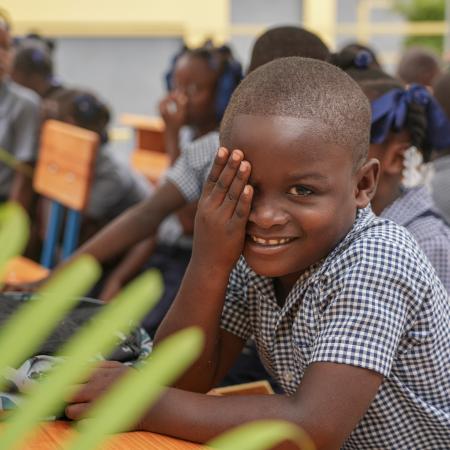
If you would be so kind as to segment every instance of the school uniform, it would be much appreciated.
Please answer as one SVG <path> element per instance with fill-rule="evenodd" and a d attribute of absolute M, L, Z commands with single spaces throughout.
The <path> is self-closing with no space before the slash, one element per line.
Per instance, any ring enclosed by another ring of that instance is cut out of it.
<path fill-rule="evenodd" d="M 450 155 L 440 157 L 433 161 L 432 165 L 433 171 L 433 176 L 431 180 L 431 187 L 433 200 L 449 224 L 450 222 Z"/>
<path fill-rule="evenodd" d="M 207 178 L 216 153 L 220 145 L 219 138 L 219 132 L 213 131 L 187 145 L 173 166 L 169 168 L 165 174 L 164 178 L 176 186 L 187 202 L 193 202 L 198 200 L 202 191 L 203 185 Z"/>
<path fill-rule="evenodd" d="M 288 396 L 295 393 L 307 366 L 314 362 L 331 362 L 351 365 L 371 370 L 383 375 L 384 379 L 375 398 L 362 419 L 343 446 L 344 449 L 447 449 L 450 442 L 450 305 L 447 293 L 428 260 L 409 233 L 391 221 L 376 217 L 369 208 L 359 210 L 352 229 L 327 257 L 306 270 L 297 281 L 282 307 L 277 304 L 272 278 L 256 275 L 242 257 L 231 274 L 222 316 L 221 327 L 245 340 L 254 335 L 260 357 L 266 368 L 279 382 Z"/>
<path fill-rule="evenodd" d="M 449 293 L 450 291 L 450 229 L 442 215 L 435 206 L 431 195 L 425 186 L 420 186 L 409 189 L 404 189 L 402 193 L 393 203 L 383 210 L 380 216 L 405 227 L 415 238 L 435 269 L 438 276 Z"/>
<path fill-rule="evenodd" d="M 37 159 L 38 137 L 40 124 L 39 107 L 39 98 L 34 92 L 19 85 L 7 79 L 0 82 L 0 148 L 9 153 L 15 160 L 26 163 L 32 163 Z M 5 200 L 9 197 L 11 187 L 14 176 L 14 170 L 2 161 L 0 161 L 0 199 Z"/>

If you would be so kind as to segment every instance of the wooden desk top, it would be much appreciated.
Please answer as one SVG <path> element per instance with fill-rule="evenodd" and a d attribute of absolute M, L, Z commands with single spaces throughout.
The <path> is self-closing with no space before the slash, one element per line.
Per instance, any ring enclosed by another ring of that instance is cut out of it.
<path fill-rule="evenodd" d="M 163 132 L 165 128 L 164 121 L 159 117 L 155 117 L 142 115 L 132 114 L 122 114 L 119 119 L 122 124 L 137 129 L 146 130 L 150 131 Z"/>
<path fill-rule="evenodd" d="M 128 432 L 114 435 L 107 440 L 98 450 L 202 450 L 206 450 L 207 447 L 157 434 L 146 432 Z M 66 443 L 75 432 L 71 427 L 70 422 L 58 421 L 54 422 L 46 422 L 42 424 L 37 432 L 32 435 L 25 445 L 21 447 L 21 450 L 61 450 L 64 443 Z"/>

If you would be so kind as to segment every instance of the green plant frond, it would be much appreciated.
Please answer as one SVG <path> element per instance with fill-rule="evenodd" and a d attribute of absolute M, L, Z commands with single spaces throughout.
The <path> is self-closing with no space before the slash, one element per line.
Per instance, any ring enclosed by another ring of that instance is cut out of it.
<path fill-rule="evenodd" d="M 165 386 L 174 382 L 199 355 L 203 345 L 203 334 L 198 328 L 187 328 L 167 338 L 157 346 L 149 357 L 148 361 L 141 369 L 131 371 L 118 381 L 113 387 L 108 394 L 98 400 L 89 413 L 93 418 L 79 423 L 77 428 L 80 432 L 68 448 L 70 450 L 91 450 L 96 448 L 110 435 L 127 429 L 137 422 L 142 415 L 151 405 L 157 401 Z"/>
<path fill-rule="evenodd" d="M 23 208 L 18 203 L 8 202 L 0 207 L 0 246 L 1 250 L 0 255 L 0 280 L 3 280 L 3 277 L 5 265 L 10 259 L 22 253 L 28 240 L 29 230 L 29 219 Z"/>
<path fill-rule="evenodd" d="M 445 0 L 394 0 L 393 5 L 393 9 L 402 15 L 407 20 L 411 22 L 430 21 L 441 21 L 445 20 Z M 417 36 L 411 35 L 404 38 L 404 47 L 416 46 L 427 47 L 433 50 L 439 54 L 442 54 L 444 43 L 443 35 L 423 36 Z"/>
<path fill-rule="evenodd" d="M 57 324 L 79 300 L 81 296 L 93 285 L 100 275 L 100 265 L 91 257 L 86 255 L 76 259 L 62 271 L 54 275 L 41 289 L 37 296 L 23 305 L 18 312 L 11 317 L 0 329 L 0 348 L 9 349 L 0 353 L 0 375 L 4 369 L 10 367 L 17 368 L 28 358 L 34 354 L 45 340 L 51 333 Z M 0 376 L 0 390 L 4 387 L 5 379 Z"/>
<path fill-rule="evenodd" d="M 54 367 L 42 381 L 34 385 L 17 410 L 12 411 L 7 423 L 0 436 L 0 448 L 10 450 L 18 448 L 41 419 L 59 411 L 64 407 L 64 398 L 70 395 L 71 387 L 86 378 L 94 367 L 94 359 L 99 353 L 108 354 L 117 344 L 117 333 L 128 334 L 135 324 L 156 302 L 162 293 L 162 280 L 160 274 L 156 271 L 150 271 L 140 276 L 121 292 L 113 302 L 109 304 L 93 319 L 88 323 L 59 351 L 57 356 L 64 357 L 64 362 Z"/>
<path fill-rule="evenodd" d="M 0 162 L 4 164 L 14 170 L 22 173 L 31 179 L 33 176 L 33 169 L 30 165 L 23 162 L 17 159 L 10 153 L 4 149 L 0 147 Z"/>
<path fill-rule="evenodd" d="M 302 450 L 314 450 L 315 446 L 307 434 L 300 428 L 286 421 L 274 420 L 262 420 L 252 422 L 242 425 L 222 434 L 208 443 L 208 447 L 220 450 L 268 450 L 284 441 L 288 440 L 294 443 Z"/>

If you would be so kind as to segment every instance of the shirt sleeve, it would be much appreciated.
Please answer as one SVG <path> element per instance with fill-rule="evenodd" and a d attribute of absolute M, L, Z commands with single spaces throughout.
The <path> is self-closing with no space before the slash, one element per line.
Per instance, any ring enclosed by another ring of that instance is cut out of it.
<path fill-rule="evenodd" d="M 221 328 L 245 340 L 249 339 L 251 335 L 251 328 L 247 300 L 247 285 L 245 271 L 245 266 L 241 258 L 230 275 L 221 321 Z"/>
<path fill-rule="evenodd" d="M 414 271 L 416 265 L 412 262 L 413 256 L 403 253 L 393 245 L 380 246 L 376 241 L 359 248 L 348 260 L 358 261 L 351 264 L 321 290 L 321 312 L 318 322 L 318 327 L 309 362 L 330 362 L 346 364 L 369 369 L 386 376 L 390 374 L 400 343 L 419 307 L 420 301 L 429 287 L 425 282 L 421 285 L 416 281 L 421 279 Z"/>
<path fill-rule="evenodd" d="M 431 263 L 435 270 L 437 275 L 448 292 L 450 292 L 450 230 L 441 220 L 431 217 L 424 221 L 419 221 L 408 229 L 416 239 L 419 245 Z"/>
<path fill-rule="evenodd" d="M 38 102 L 34 102 L 30 99 L 28 99 L 22 103 L 14 124 L 14 142 L 12 150 L 12 153 L 17 160 L 24 162 L 34 162 L 37 158 L 38 141 L 40 125 L 40 115 L 39 104 Z"/>
<path fill-rule="evenodd" d="M 194 202 L 200 197 L 201 187 L 201 183 L 197 176 L 197 172 L 190 163 L 189 152 L 191 149 L 191 145 L 178 158 L 173 166 L 168 169 L 163 178 L 173 183 L 183 196 L 187 202 Z"/>
<path fill-rule="evenodd" d="M 206 179 L 218 148 L 219 142 L 218 132 L 212 132 L 203 137 L 192 142 L 181 154 L 175 163 L 165 174 L 164 178 L 170 181 L 180 192 L 188 202 L 192 202 L 197 201 L 200 197 L 204 183 Z"/>

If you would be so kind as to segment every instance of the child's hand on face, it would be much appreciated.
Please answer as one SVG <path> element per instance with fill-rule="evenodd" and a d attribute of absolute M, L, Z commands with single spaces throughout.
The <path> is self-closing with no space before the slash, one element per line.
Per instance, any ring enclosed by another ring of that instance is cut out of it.
<path fill-rule="evenodd" d="M 161 116 L 163 119 L 168 129 L 178 132 L 181 127 L 186 124 L 187 116 L 187 96 L 181 92 L 175 91 L 168 94 L 160 103 L 159 107 Z"/>
<path fill-rule="evenodd" d="M 244 160 L 244 155 L 242 151 L 238 150 L 229 151 L 222 147 L 218 152 L 201 197 L 196 215 L 193 252 L 193 257 L 201 266 L 219 268 L 220 270 L 231 271 L 243 250 L 246 232 L 246 227 L 250 212 L 253 190 L 247 183 L 251 170 L 250 162 Z"/>

